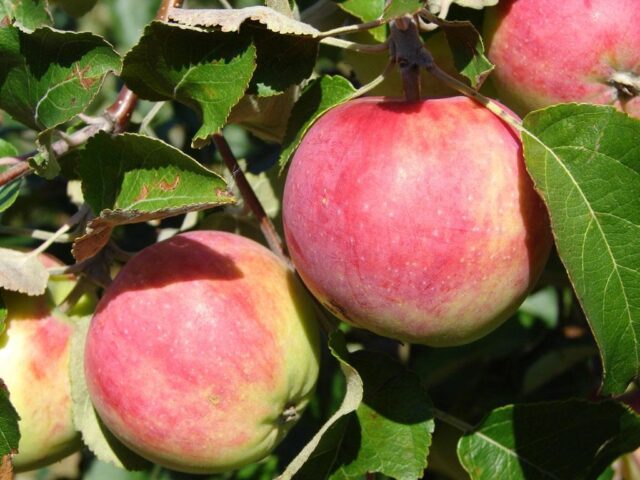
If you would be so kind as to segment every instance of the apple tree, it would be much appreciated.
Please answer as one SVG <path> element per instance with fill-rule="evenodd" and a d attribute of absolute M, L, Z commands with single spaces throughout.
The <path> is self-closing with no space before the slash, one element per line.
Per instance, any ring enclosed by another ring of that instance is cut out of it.
<path fill-rule="evenodd" d="M 473 479 L 640 479 L 640 175 L 640 1 L 629 0 L 0 0 L 0 478 L 157 479 Z"/>

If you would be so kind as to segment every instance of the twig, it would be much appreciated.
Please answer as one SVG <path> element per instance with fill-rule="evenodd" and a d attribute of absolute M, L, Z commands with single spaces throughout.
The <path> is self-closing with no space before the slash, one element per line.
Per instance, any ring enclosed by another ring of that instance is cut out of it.
<path fill-rule="evenodd" d="M 138 98 L 128 87 L 123 86 L 120 91 L 116 100 L 105 112 L 106 117 L 112 122 L 112 132 L 117 134 L 125 131 L 129 123 L 132 114 L 137 102 Z"/>
<path fill-rule="evenodd" d="M 31 168 L 26 161 L 21 161 L 20 163 L 16 163 L 11 167 L 0 174 L 0 186 L 5 185 L 26 175 L 31 172 Z"/>
<path fill-rule="evenodd" d="M 382 25 L 386 23 L 384 19 L 379 19 L 359 24 L 346 26 L 333 29 L 323 32 L 319 36 L 319 38 L 324 38 L 344 34 L 356 33 L 364 30 L 368 30 Z"/>
<path fill-rule="evenodd" d="M 326 37 L 321 39 L 320 43 L 327 45 L 349 50 L 351 50 L 363 53 L 385 53 L 388 49 L 388 41 L 380 44 L 365 44 L 348 41 L 332 37 Z"/>
<path fill-rule="evenodd" d="M 219 0 L 219 2 L 222 6 L 223 8 L 228 9 L 233 9 L 233 6 L 226 0 Z"/>
<path fill-rule="evenodd" d="M 474 429 L 473 425 L 469 424 L 466 422 L 443 411 L 434 407 L 433 409 L 434 415 L 436 418 L 464 433 L 470 432 Z"/>
<path fill-rule="evenodd" d="M 145 116 L 140 124 L 139 131 L 146 133 L 151 136 L 154 133 L 149 129 L 149 125 L 165 104 L 167 102 L 156 102 L 150 110 Z"/>
<path fill-rule="evenodd" d="M 37 248 L 30 253 L 29 256 L 36 256 L 43 252 L 51 245 L 56 242 L 57 238 L 65 234 L 74 226 L 78 223 L 83 220 L 90 210 L 87 204 L 85 204 L 66 222 L 48 239 L 44 242 Z"/>
<path fill-rule="evenodd" d="M 4 234 L 18 236 L 23 236 L 38 240 L 47 240 L 56 235 L 56 233 L 36 229 L 32 229 L 4 226 L 0 226 L 0 234 Z M 69 243 L 74 240 L 74 236 L 69 234 L 58 235 L 55 241 L 58 243 Z"/>
<path fill-rule="evenodd" d="M 292 268 L 291 262 L 285 251 L 284 243 L 264 209 L 241 169 L 226 140 L 222 134 L 213 134 L 213 140 L 225 163 L 236 183 L 244 200 L 258 221 L 262 232 L 266 239 L 270 249 L 287 263 Z"/>

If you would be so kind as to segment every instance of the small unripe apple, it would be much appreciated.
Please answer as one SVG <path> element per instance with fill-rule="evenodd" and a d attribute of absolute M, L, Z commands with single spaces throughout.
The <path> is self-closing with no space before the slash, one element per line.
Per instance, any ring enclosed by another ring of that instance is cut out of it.
<path fill-rule="evenodd" d="M 313 294 L 338 317 L 351 324 L 396 339 L 436 346 L 448 346 L 468 343 L 486 334 L 514 313 L 539 277 L 552 243 L 546 211 L 525 170 L 520 141 L 515 132 L 485 108 L 464 97 L 455 97 L 411 103 L 371 97 L 348 102 L 329 111 L 307 133 L 293 158 L 286 182 L 283 203 L 284 228 L 290 253 L 300 275 Z"/>
<path fill-rule="evenodd" d="M 85 371 L 90 396 L 99 415 L 109 430 L 127 446 L 147 459 L 173 469 L 188 472 L 218 472 L 230 470 L 261 459 L 272 451 L 300 415 L 312 394 L 317 379 L 319 358 L 318 335 L 312 303 L 285 263 L 258 243 L 234 234 L 212 231 L 198 231 L 179 235 L 146 248 L 124 266 L 99 303 L 88 334 L 85 353 Z"/>
<path fill-rule="evenodd" d="M 491 76 L 502 101 L 521 114 L 556 103 L 579 102 L 609 104 L 636 117 L 640 117 L 640 21 L 640 0 L 501 0 L 495 8 L 487 10 L 484 29 L 489 58 L 496 66 Z"/>
<path fill-rule="evenodd" d="M 53 307 L 65 298 L 75 283 L 74 277 L 64 275 L 51 277 L 46 294 L 34 297 L 14 292 L 3 291 L 2 295 L 8 310 L 7 324 L 4 332 L 0 332 L 0 377 L 8 388 L 11 401 L 20 416 L 19 427 L 21 434 L 19 453 L 13 456 L 13 464 L 17 472 L 29 470 L 47 465 L 62 458 L 80 447 L 80 437 L 73 425 L 69 373 L 69 353 L 71 325 L 67 319 L 53 311 Z M 48 267 L 60 266 L 60 262 L 42 254 L 39 259 Z M 82 309 L 90 308 L 90 302 L 84 299 Z"/>

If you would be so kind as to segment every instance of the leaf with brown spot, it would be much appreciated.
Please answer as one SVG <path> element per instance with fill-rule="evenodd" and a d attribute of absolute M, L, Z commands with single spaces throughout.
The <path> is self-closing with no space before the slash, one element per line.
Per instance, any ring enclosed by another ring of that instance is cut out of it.
<path fill-rule="evenodd" d="M 82 180 L 83 195 L 97 217 L 90 222 L 84 235 L 74 241 L 73 254 L 77 260 L 90 258 L 106 245 L 114 228 L 120 225 L 149 221 L 234 203 L 235 199 L 226 189 L 226 182 L 215 173 L 207 169 L 179 150 L 159 140 L 135 134 L 125 134 L 116 136 L 100 133 L 89 140 L 86 147 L 79 155 L 78 172 Z"/>
<path fill-rule="evenodd" d="M 103 38 L 88 32 L 79 33 L 43 27 L 29 33 L 12 26 L 0 28 L 0 107 L 18 121 L 36 130 L 45 130 L 54 128 L 83 112 L 97 94 L 104 78 L 108 72 L 118 72 L 121 67 L 121 58 Z"/>

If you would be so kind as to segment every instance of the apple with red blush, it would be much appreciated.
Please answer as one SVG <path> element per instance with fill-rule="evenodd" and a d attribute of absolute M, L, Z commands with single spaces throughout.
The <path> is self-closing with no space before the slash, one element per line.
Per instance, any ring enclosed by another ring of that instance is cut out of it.
<path fill-rule="evenodd" d="M 262 459 L 271 452 L 300 417 L 314 390 L 319 368 L 319 338 L 312 303 L 286 263 L 263 246 L 250 239 L 226 232 L 197 231 L 178 235 L 143 249 L 122 268 L 99 303 L 88 333 L 85 352 L 85 373 L 90 397 L 102 421 L 115 436 L 136 453 L 160 465 L 183 472 L 208 473 L 228 471 Z"/>
<path fill-rule="evenodd" d="M 546 210 L 526 171 L 519 136 L 512 128 L 482 106 L 463 96 L 412 102 L 370 97 L 344 103 L 325 114 L 310 128 L 294 155 L 287 177 L 283 203 L 284 228 L 289 251 L 296 268 L 308 288 L 324 306 L 345 322 L 398 340 L 435 346 L 452 346 L 467 343 L 484 336 L 513 314 L 534 286 L 545 264 L 552 242 Z"/>
<path fill-rule="evenodd" d="M 634 117 L 640 117 L 640 3 L 636 0 L 501 0 L 496 7 L 486 10 L 484 33 L 489 59 L 496 65 L 491 78 L 502 101 L 521 115 L 556 103 L 579 102 L 612 105 Z"/>

